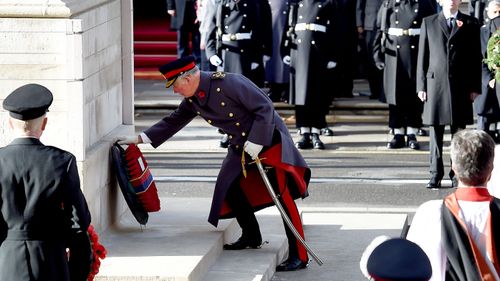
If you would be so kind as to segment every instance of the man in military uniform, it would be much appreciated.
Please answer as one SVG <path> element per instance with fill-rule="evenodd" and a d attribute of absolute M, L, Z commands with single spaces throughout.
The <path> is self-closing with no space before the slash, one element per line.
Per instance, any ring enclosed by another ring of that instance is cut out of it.
<path fill-rule="evenodd" d="M 367 79 L 368 81 L 371 94 L 369 99 L 376 99 L 385 100 L 383 93 L 383 72 L 376 68 L 373 58 L 373 44 L 377 31 L 377 26 L 376 24 L 378 12 L 383 0 L 356 0 L 356 22 L 358 35 L 362 41 L 364 51 L 362 61 L 365 66 Z"/>
<path fill-rule="evenodd" d="M 87 232 L 91 219 L 86 201 L 81 191 L 75 155 L 63 150 L 42 144 L 39 139 L 43 133 L 47 123 L 46 113 L 53 99 L 52 93 L 46 87 L 36 84 L 29 84 L 16 89 L 3 100 L 3 108 L 9 112 L 9 126 L 15 139 L 0 150 L 0 280 L 34 281 L 59 280 L 86 280 L 90 271 L 91 253 L 90 241 Z M 65 248 L 70 248 L 70 262 Z"/>
<path fill-rule="evenodd" d="M 282 101 L 286 102 L 288 100 L 289 78 L 289 66 L 283 62 L 279 46 L 281 46 L 286 23 L 287 21 L 288 1 L 278 0 L 270 0 L 269 2 L 271 7 L 272 17 L 272 28 L 273 42 L 273 50 L 272 55 L 269 60 L 265 64 L 265 80 L 268 82 L 269 90 L 268 94 L 274 102 Z"/>
<path fill-rule="evenodd" d="M 418 130 L 422 125 L 422 113 L 423 105 L 416 95 L 416 79 L 415 81 L 420 26 L 423 18 L 435 13 L 435 5 L 434 0 L 384 0 L 378 14 L 377 24 L 379 30 L 374 43 L 374 59 L 377 67 L 384 70 L 384 89 L 386 100 L 389 105 L 389 127 L 394 130 L 394 137 L 386 146 L 391 149 L 400 148 L 407 146 L 413 149 L 421 148 L 416 137 Z M 407 134 L 407 139 L 403 138 Z"/>
<path fill-rule="evenodd" d="M 206 49 L 207 56 L 212 64 L 216 66 L 223 66 L 224 71 L 234 73 L 242 74 L 259 86 L 263 86 L 264 78 L 264 70 L 263 63 L 264 55 L 268 57 L 272 56 L 272 35 L 271 12 L 270 6 L 268 0 L 217 0 L 215 16 L 212 20 L 208 30 Z"/>
<path fill-rule="evenodd" d="M 264 57 L 269 58 L 272 54 L 272 36 L 271 13 L 270 6 L 267 0 L 215 0 L 215 10 L 214 17 L 210 19 L 207 34 L 206 51 L 206 55 L 212 65 L 219 67 L 228 72 L 242 74 L 260 87 L 264 87 Z M 219 132 L 224 134 L 220 143 L 220 147 L 227 148 L 229 141 L 227 134 L 220 130 Z"/>
<path fill-rule="evenodd" d="M 263 242 L 254 211 L 273 204 L 256 171 L 256 167 L 250 163 L 261 154 L 263 163 L 273 167 L 268 174 L 270 181 L 275 182 L 273 186 L 280 195 L 280 199 L 294 226 L 303 237 L 302 223 L 294 199 L 306 197 L 310 171 L 301 155 L 295 147 L 286 126 L 274 108 L 272 102 L 266 94 L 243 75 L 219 72 L 214 73 L 199 71 L 191 58 L 187 57 L 162 66 L 160 70 L 167 80 L 167 87 L 173 86 L 173 90 L 185 98 L 174 113 L 164 118 L 138 136 L 120 138 L 119 144 L 136 143 L 151 143 L 152 147 L 157 147 L 185 126 L 198 115 L 210 124 L 225 131 L 229 136 L 230 142 L 227 155 L 223 163 L 216 182 L 212 205 L 208 221 L 216 227 L 220 218 L 235 217 L 242 229 L 242 236 L 235 243 L 224 245 L 225 250 L 239 250 L 249 248 L 259 248 Z M 305 247 L 300 244 L 285 223 L 285 228 L 289 245 L 289 258 L 277 267 L 277 271 L 287 271 L 305 268 L 308 263 L 308 256 Z"/>
<path fill-rule="evenodd" d="M 331 101 L 328 90 L 324 90 L 329 78 L 326 72 L 336 67 L 339 54 L 341 48 L 340 43 L 336 40 L 338 31 L 337 21 L 338 9 L 335 1 L 327 0 L 302 0 L 290 2 L 288 23 L 285 30 L 286 38 L 283 42 L 282 52 L 284 62 L 290 65 L 290 96 L 289 103 L 295 105 L 296 126 L 300 129 L 301 138 L 295 145 L 300 149 L 324 149 L 325 147 L 319 137 L 322 128 L 327 128 L 326 118 Z"/>
<path fill-rule="evenodd" d="M 443 156 L 443 139 L 446 125 L 449 125 L 452 136 L 458 131 L 473 123 L 473 112 L 472 103 L 479 94 L 481 87 L 481 64 L 482 60 L 480 38 L 480 27 L 476 18 L 464 14 L 459 11 L 460 0 L 439 0 L 443 12 L 428 17 L 423 20 L 420 36 L 417 72 L 417 92 L 420 99 L 424 102 L 423 123 L 431 126 L 429 146 L 430 154 L 430 170 L 431 178 L 426 187 L 430 189 L 440 188 L 442 179 L 444 175 Z M 449 173 L 453 188 L 457 186 L 457 180 L 452 169 Z"/>

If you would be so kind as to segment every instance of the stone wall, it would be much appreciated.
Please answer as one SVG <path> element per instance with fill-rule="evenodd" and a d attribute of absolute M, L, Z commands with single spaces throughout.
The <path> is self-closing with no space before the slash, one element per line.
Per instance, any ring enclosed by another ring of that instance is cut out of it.
<path fill-rule="evenodd" d="M 132 134 L 133 112 L 132 16 L 132 1 L 108 0 L 77 0 L 55 1 L 31 0 L 27 1 L 1 1 L 0 10 L 0 102 L 14 89 L 26 83 L 39 83 L 50 89 L 54 95 L 54 101 L 48 114 L 49 122 L 47 129 L 42 138 L 43 143 L 56 146 L 71 152 L 77 157 L 83 191 L 86 196 L 93 218 L 93 224 L 101 231 L 111 224 L 126 208 L 123 200 L 117 189 L 109 157 L 109 150 L 112 139 L 118 134 Z M 2 111 L 0 117 L 0 146 L 7 144 L 10 140 L 6 131 L 6 112 Z"/>

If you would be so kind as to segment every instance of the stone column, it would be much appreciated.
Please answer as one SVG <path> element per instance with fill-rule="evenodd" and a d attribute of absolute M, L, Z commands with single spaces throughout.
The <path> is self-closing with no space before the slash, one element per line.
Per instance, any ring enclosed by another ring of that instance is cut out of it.
<path fill-rule="evenodd" d="M 49 123 L 41 140 L 44 144 L 56 146 L 71 152 L 77 157 L 82 189 L 87 199 L 92 215 L 92 222 L 98 231 L 102 231 L 112 224 L 126 209 L 126 205 L 117 187 L 109 152 L 111 142 L 116 135 L 133 134 L 133 82 L 132 33 L 132 0 L 0 0 L 0 102 L 14 89 L 27 83 L 39 83 L 50 89 L 54 95 L 54 101 L 48 114 Z M 6 111 L 0 111 L 0 146 L 6 145 L 10 140 L 7 134 Z"/>

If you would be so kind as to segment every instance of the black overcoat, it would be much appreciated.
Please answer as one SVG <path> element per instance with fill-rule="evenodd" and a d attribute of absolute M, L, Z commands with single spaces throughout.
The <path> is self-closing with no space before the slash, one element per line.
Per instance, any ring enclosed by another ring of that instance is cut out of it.
<path fill-rule="evenodd" d="M 268 0 L 241 0 L 237 1 L 231 0 L 216 0 L 216 12 L 209 25 L 207 35 L 206 51 L 207 59 L 217 54 L 223 61 L 224 71 L 229 72 L 242 74 L 259 84 L 263 82 L 264 73 L 263 72 L 263 55 L 272 56 L 272 26 L 271 9 Z M 233 40 L 222 40 L 225 36 L 229 37 L 233 34 L 248 34 L 251 33 L 251 39 Z M 262 71 L 262 77 L 251 70 L 251 63 L 258 63 L 259 67 Z"/>
<path fill-rule="evenodd" d="M 376 62 L 380 61 L 385 63 L 383 84 L 387 103 L 395 105 L 404 104 L 410 104 L 416 106 L 422 106 L 415 93 L 416 81 L 415 82 L 418 51 L 419 35 L 392 35 L 388 33 L 389 29 L 406 30 L 410 29 L 414 31 L 419 30 L 423 18 L 435 13 L 435 7 L 431 0 L 385 0 L 379 10 L 377 21 L 378 30 L 377 35 L 374 41 L 374 59 Z M 385 40 L 382 39 L 385 34 Z M 383 12 L 385 8 L 387 12 Z"/>
<path fill-rule="evenodd" d="M 288 23 L 285 31 L 292 31 L 287 33 L 287 46 L 283 48 L 282 56 L 290 55 L 291 59 L 290 72 L 290 103 L 297 105 L 305 105 L 320 109 L 329 106 L 329 90 L 325 88 L 328 82 L 328 77 L 327 65 L 329 61 L 338 62 L 338 57 L 342 44 L 341 40 L 337 40 L 339 31 L 337 22 L 338 16 L 338 9 L 336 3 L 331 0 L 303 0 L 290 6 Z M 306 25 L 308 24 L 314 24 L 325 27 L 323 31 L 307 30 L 297 30 L 297 25 Z"/>
<path fill-rule="evenodd" d="M 489 87 L 489 81 L 495 78 L 494 72 L 489 69 L 487 63 L 483 61 L 482 68 L 482 82 L 481 95 L 477 97 L 474 101 L 474 110 L 476 114 L 480 115 L 484 115 L 489 113 L 493 113 L 492 110 L 495 109 L 495 112 L 498 112 L 498 101 L 500 101 L 500 93 L 496 89 L 496 87 L 493 88 Z M 492 20 L 489 23 L 482 26 L 481 29 L 481 50 L 484 60 L 487 56 L 487 46 L 489 38 L 492 34 L 490 24 L 491 26 Z"/>
<path fill-rule="evenodd" d="M 0 280 L 32 281 L 37 280 L 43 281 L 52 280 L 64 281 L 68 280 L 85 280 L 86 276 L 75 276 L 70 272 L 66 250 L 69 244 L 74 242 L 74 238 L 87 231 L 91 220 L 86 201 L 81 191 L 75 156 L 70 153 L 54 147 L 44 145 L 36 138 L 18 138 L 0 150 Z M 90 256 L 84 264 L 85 258 L 77 268 L 88 267 L 90 262 Z M 89 247 L 89 244 L 82 244 L 83 247 Z"/>
<path fill-rule="evenodd" d="M 194 18 L 185 15 L 186 5 L 186 4 L 193 5 L 194 5 L 194 1 L 180 0 L 168 0 L 166 1 L 167 5 L 167 9 L 170 10 L 175 10 L 175 16 L 172 16 L 171 21 L 171 28 L 177 30 L 181 29 L 185 24 L 190 26 L 194 25 Z M 193 22 L 186 22 L 188 21 L 193 21 Z"/>
<path fill-rule="evenodd" d="M 452 125 L 463 126 L 473 123 L 473 116 L 472 101 L 470 97 L 471 92 L 481 93 L 481 71 L 482 65 L 480 42 L 480 28 L 477 19 L 458 12 L 456 23 L 450 35 L 446 19 L 442 12 L 437 14 L 424 18 L 421 29 L 417 70 L 417 91 L 427 91 L 427 100 L 424 104 L 423 123 L 429 125 Z"/>
<path fill-rule="evenodd" d="M 185 98 L 174 113 L 162 119 L 144 132 L 152 142 L 152 147 L 157 147 L 175 134 L 193 119 L 198 116 L 204 119 L 211 125 L 221 129 L 228 134 L 230 143 L 227 156 L 224 160 L 216 182 L 211 209 L 208 221 L 215 226 L 218 224 L 226 193 L 231 184 L 242 174 L 242 156 L 246 157 L 245 163 L 253 162 L 243 150 L 243 145 L 247 140 L 267 147 L 272 144 L 273 135 L 278 134 L 281 145 L 281 162 L 294 167 L 303 168 L 305 172 L 303 180 L 305 184 L 297 184 L 293 186 L 303 186 L 303 189 L 290 191 L 295 198 L 308 196 L 306 188 L 310 177 L 310 172 L 304 159 L 296 148 L 287 128 L 278 113 L 274 110 L 273 103 L 265 93 L 243 75 L 228 73 L 223 74 L 206 72 L 201 71 L 200 84 L 193 97 Z"/>

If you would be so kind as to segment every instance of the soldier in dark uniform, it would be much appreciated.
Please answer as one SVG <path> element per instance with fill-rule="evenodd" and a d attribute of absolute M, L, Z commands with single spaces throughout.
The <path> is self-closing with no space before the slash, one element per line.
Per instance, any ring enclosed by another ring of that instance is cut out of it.
<path fill-rule="evenodd" d="M 273 46 L 274 46 L 272 55 L 269 60 L 265 63 L 266 79 L 269 85 L 269 92 L 268 94 L 273 101 L 288 101 L 289 77 L 289 66 L 284 63 L 282 59 L 279 46 L 281 46 L 283 38 L 283 34 L 287 20 L 288 1 L 280 0 L 270 0 L 269 2 L 271 7 L 272 17 L 272 22 Z"/>
<path fill-rule="evenodd" d="M 500 106 L 499 108 L 500 94 L 497 90 L 496 87 L 495 75 L 493 71 L 489 69 L 487 63 L 483 62 L 482 75 L 482 88 L 481 95 L 476 98 L 474 102 L 474 109 L 477 116 L 477 124 L 476 128 L 488 132 L 497 143 L 500 139 L 496 130 L 490 130 L 490 125 L 494 124 L 500 120 Z M 487 47 L 488 41 L 491 36 L 496 30 L 496 24 L 493 19 L 498 17 L 500 13 L 500 1 L 496 0 L 491 0 L 488 4 L 487 14 L 490 21 L 481 27 L 481 50 L 484 60 L 487 55 Z M 500 17 L 496 21 L 500 22 Z"/>
<path fill-rule="evenodd" d="M 204 118 L 208 123 L 223 130 L 229 135 L 230 143 L 227 154 L 217 178 L 211 209 L 208 221 L 216 227 L 220 218 L 235 217 L 242 229 L 242 236 L 235 243 L 224 245 L 225 250 L 237 250 L 249 248 L 260 248 L 262 241 L 261 235 L 254 211 L 273 204 L 255 171 L 255 166 L 250 164 L 251 160 L 263 155 L 274 169 L 268 173 L 271 181 L 275 183 L 273 187 L 281 194 L 280 199 L 296 229 L 303 236 L 302 224 L 294 200 L 308 196 L 307 187 L 310 177 L 310 171 L 301 155 L 296 148 L 286 126 L 274 108 L 272 102 L 266 94 L 243 75 L 219 72 L 200 72 L 190 58 L 176 60 L 161 67 L 160 70 L 167 80 L 167 87 L 173 86 L 175 92 L 185 97 L 175 112 L 161 120 L 138 136 L 121 137 L 120 144 L 135 143 L 151 143 L 152 147 L 157 147 L 185 126 L 197 116 Z M 289 245 L 289 258 L 277 267 L 277 271 L 287 271 L 305 268 L 309 262 L 306 250 L 297 240 L 285 223 L 285 228 Z"/>
<path fill-rule="evenodd" d="M 401 148 L 406 145 L 413 149 L 420 149 L 416 136 L 422 124 L 422 113 L 423 105 L 416 95 L 416 79 L 415 81 L 420 26 L 423 18 L 435 13 L 435 5 L 434 0 L 384 0 L 378 14 L 377 24 L 379 30 L 374 43 L 374 59 L 377 67 L 384 70 L 384 89 L 386 100 L 389 105 L 389 127 L 394 130 L 394 137 L 386 146 L 391 149 Z M 407 134 L 407 140 L 403 137 Z"/>
<path fill-rule="evenodd" d="M 481 74 L 482 60 L 480 38 L 480 27 L 476 18 L 464 14 L 459 11 L 460 0 L 439 0 L 443 12 L 425 18 L 422 23 L 420 37 L 417 70 L 417 92 L 420 99 L 424 102 L 423 123 L 431 126 L 429 146 L 430 154 L 430 168 L 431 178 L 426 187 L 430 189 L 440 188 L 442 179 L 444 175 L 443 156 L 442 151 L 445 126 L 449 125 L 452 136 L 458 131 L 473 123 L 473 114 L 472 101 L 480 94 L 481 84 Z M 458 183 L 452 170 L 449 174 L 453 188 Z"/>
<path fill-rule="evenodd" d="M 87 204 L 80 188 L 79 178 L 75 156 L 68 152 L 55 147 L 43 145 L 39 139 L 43 132 L 47 123 L 46 112 L 53 99 L 51 92 L 46 88 L 37 84 L 28 84 L 17 89 L 7 96 L 3 102 L 3 108 L 9 112 L 9 125 L 15 138 L 11 143 L 0 149 L 0 280 L 34 281 L 59 280 L 86 280 L 90 271 L 91 249 L 87 232 L 91 219 Z M 70 248 L 70 261 L 68 262 L 67 248 Z"/>
<path fill-rule="evenodd" d="M 264 78 L 263 56 L 272 56 L 272 36 L 271 13 L 270 7 L 267 0 L 216 0 L 217 7 L 215 15 L 208 29 L 206 49 L 207 56 L 212 64 L 216 66 L 223 66 L 224 71 L 242 74 L 259 86 L 263 86 Z"/>
<path fill-rule="evenodd" d="M 378 12 L 383 0 L 356 0 L 356 22 L 358 34 L 362 40 L 363 46 L 363 53 L 364 57 L 362 61 L 365 66 L 367 79 L 368 81 L 371 94 L 369 99 L 376 99 L 385 100 L 383 93 L 383 72 L 376 67 L 373 58 L 373 43 L 378 30 L 376 24 Z"/>
<path fill-rule="evenodd" d="M 341 42 L 337 41 L 337 16 L 338 10 L 335 2 L 331 0 L 302 0 L 290 3 L 288 24 L 285 30 L 286 38 L 283 42 L 282 50 L 283 60 L 290 65 L 290 96 L 289 103 L 295 105 L 296 126 L 300 129 L 302 137 L 295 145 L 301 149 L 308 149 L 312 148 L 321 149 L 325 148 L 323 143 L 320 139 L 321 129 L 327 127 L 326 118 L 331 101 L 328 89 L 324 89 L 328 82 L 327 70 L 336 68 Z"/>
<path fill-rule="evenodd" d="M 191 50 L 189 40 L 192 39 L 192 54 L 195 58 L 197 63 L 201 62 L 199 25 L 196 20 L 197 17 L 195 8 L 196 0 L 167 0 L 167 9 L 169 14 L 172 18 L 171 23 L 171 27 L 177 31 L 177 40 L 178 58 L 191 55 Z"/>
<path fill-rule="evenodd" d="M 260 87 L 264 87 L 264 56 L 269 57 L 272 55 L 272 36 L 271 13 L 270 6 L 267 0 L 215 0 L 215 10 L 214 17 L 210 20 L 207 33 L 206 54 L 211 64 L 217 67 L 222 66 L 224 70 L 228 72 L 242 74 L 248 78 Z M 219 131 L 223 136 L 220 143 L 220 147 L 227 148 L 229 141 L 225 132 Z"/>

